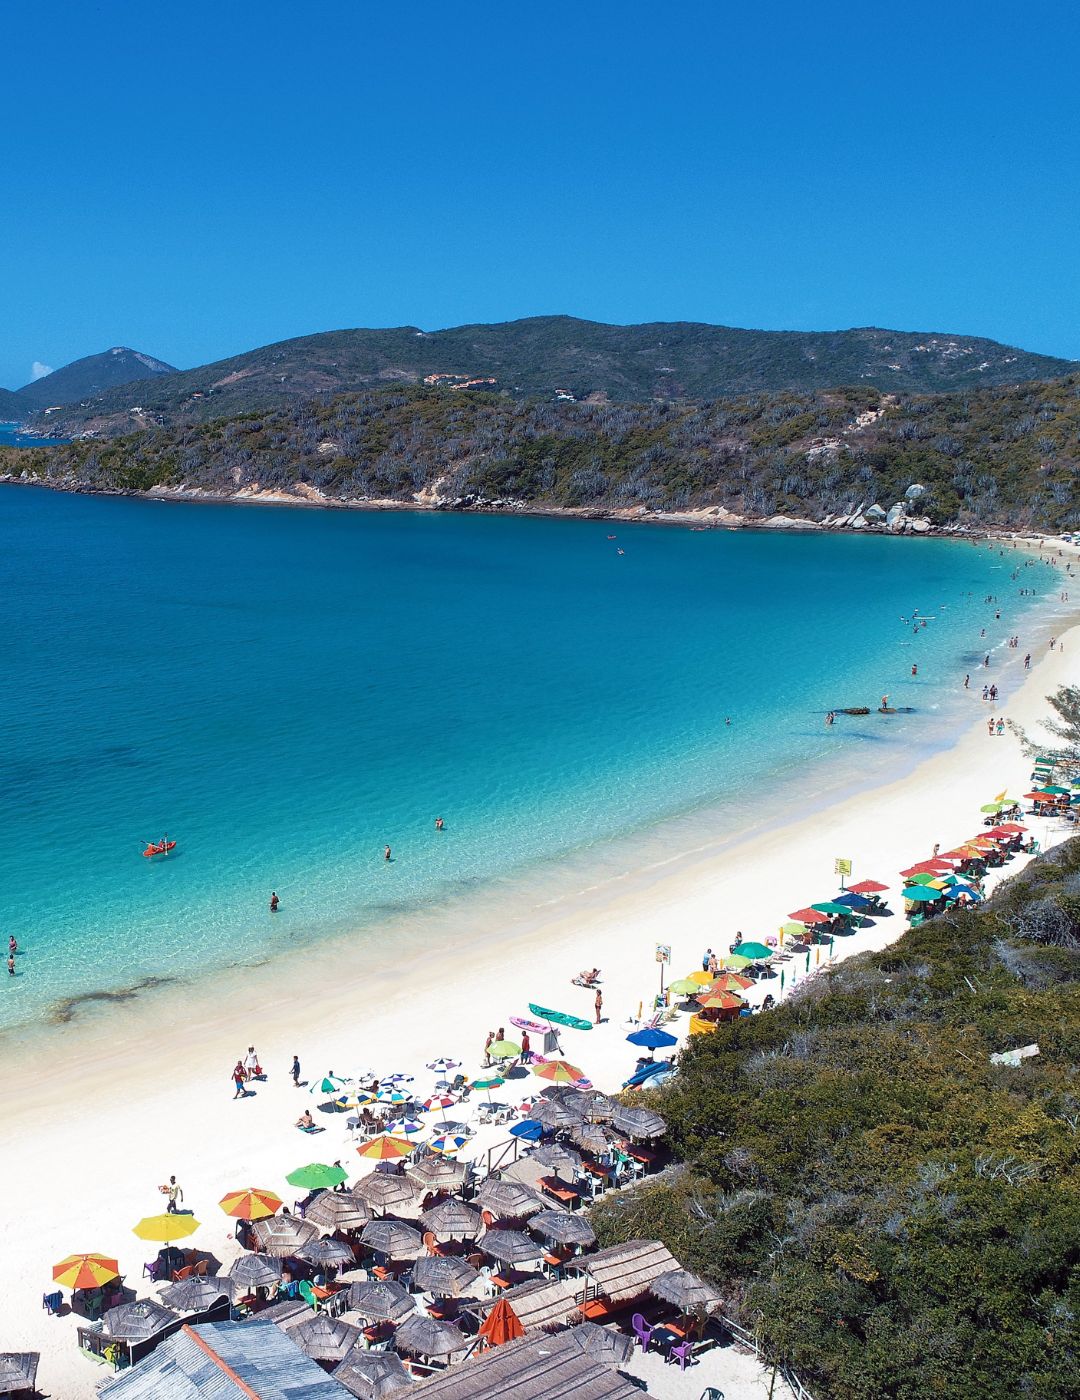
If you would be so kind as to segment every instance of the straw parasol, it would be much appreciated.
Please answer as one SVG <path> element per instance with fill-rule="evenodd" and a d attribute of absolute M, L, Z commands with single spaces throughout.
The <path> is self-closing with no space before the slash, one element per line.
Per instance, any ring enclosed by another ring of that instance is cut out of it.
<path fill-rule="evenodd" d="M 253 1236 L 262 1251 L 272 1256 L 284 1258 L 296 1255 L 301 1247 L 317 1238 L 319 1233 L 315 1226 L 297 1216 L 281 1215 L 254 1222 L 251 1227 Z"/>
<path fill-rule="evenodd" d="M 364 1177 L 354 1185 L 350 1194 L 355 1199 L 367 1205 L 373 1210 L 395 1210 L 400 1212 L 416 1205 L 420 1195 L 420 1189 L 410 1177 L 403 1174 L 375 1171 Z"/>
<path fill-rule="evenodd" d="M 372 1211 L 366 1202 L 352 1193 L 346 1193 L 329 1190 L 321 1193 L 305 1210 L 304 1219 L 326 1231 L 347 1231 L 360 1229 L 372 1216 Z"/>
<path fill-rule="evenodd" d="M 403 1258 L 416 1256 L 422 1248 L 422 1239 L 420 1233 L 412 1227 L 397 1220 L 385 1219 L 369 1221 L 363 1228 L 360 1235 L 360 1242 L 368 1248 L 389 1257 Z"/>
<path fill-rule="evenodd" d="M 584 1150 L 594 1154 L 608 1152 L 614 1144 L 614 1140 L 610 1132 L 601 1125 L 593 1124 L 580 1124 L 569 1131 L 569 1138 Z"/>
<path fill-rule="evenodd" d="M 420 1222 L 427 1229 L 433 1231 L 438 1235 L 466 1239 L 475 1238 L 481 1227 L 482 1219 L 480 1211 L 451 1196 L 441 1201 L 420 1215 Z"/>
<path fill-rule="evenodd" d="M 392 1280 L 371 1280 L 351 1284 L 348 1291 L 348 1309 L 356 1312 L 368 1322 L 387 1321 L 397 1323 L 402 1321 L 415 1310 L 415 1301 L 402 1285 Z"/>
<path fill-rule="evenodd" d="M 496 1217 L 506 1219 L 524 1219 L 545 1208 L 545 1204 L 535 1192 L 519 1182 L 489 1177 L 481 1185 L 476 1196 L 476 1202 L 482 1209 L 490 1211 Z"/>
<path fill-rule="evenodd" d="M 589 1321 L 585 1321 L 571 1328 L 560 1336 L 560 1340 L 578 1347 L 585 1355 L 608 1365 L 621 1366 L 628 1361 L 633 1352 L 634 1341 L 613 1327 L 606 1327 Z"/>
<path fill-rule="evenodd" d="M 353 1249 L 348 1244 L 332 1239 L 316 1239 L 301 1247 L 297 1256 L 310 1264 L 320 1267 L 349 1268 L 356 1263 Z"/>
<path fill-rule="evenodd" d="M 408 1168 L 410 1177 L 421 1182 L 426 1189 L 445 1188 L 462 1184 L 467 1174 L 467 1168 L 464 1163 L 457 1162 L 441 1155 L 426 1155 Z"/>
<path fill-rule="evenodd" d="M 362 1334 L 359 1328 L 338 1319 L 331 1318 L 324 1313 L 318 1313 L 307 1318 L 294 1328 L 290 1328 L 288 1334 L 304 1354 L 316 1361 L 325 1362 L 340 1362 L 344 1360 Z"/>
<path fill-rule="evenodd" d="M 537 1233 L 544 1238 L 560 1244 L 590 1246 L 596 1244 L 596 1235 L 590 1224 L 582 1216 L 562 1211 L 544 1210 L 531 1218 L 528 1223 L 528 1229 Z"/>
<path fill-rule="evenodd" d="M 562 1142 L 552 1142 L 539 1145 L 529 1150 L 526 1155 L 530 1159 L 559 1173 L 566 1172 L 576 1173 L 582 1166 L 581 1155 Z"/>
<path fill-rule="evenodd" d="M 463 1332 L 452 1323 L 413 1313 L 396 1331 L 394 1337 L 394 1347 L 427 1358 L 447 1356 L 463 1349 L 469 1344 Z"/>
<path fill-rule="evenodd" d="M 206 1311 L 223 1298 L 231 1302 L 237 1290 L 235 1280 L 226 1275 L 202 1276 L 196 1274 L 163 1288 L 158 1296 L 165 1305 L 181 1313 L 192 1313 Z"/>
<path fill-rule="evenodd" d="M 237 1288 L 246 1288 L 271 1287 L 280 1281 L 282 1276 L 282 1266 L 279 1259 L 258 1254 L 244 1254 L 234 1261 L 228 1271 L 228 1276 Z"/>
<path fill-rule="evenodd" d="M 488 1230 L 478 1243 L 478 1247 L 481 1251 L 497 1261 L 510 1266 L 537 1261 L 544 1255 L 543 1246 L 520 1231 L 494 1228 Z"/>
<path fill-rule="evenodd" d="M 448 1298 L 457 1297 L 474 1284 L 479 1277 L 479 1272 L 460 1257 L 435 1255 L 425 1255 L 418 1258 L 412 1270 L 412 1282 L 416 1287 L 429 1292 L 436 1298 Z"/>
<path fill-rule="evenodd" d="M 649 1291 L 660 1300 L 678 1308 L 681 1313 L 710 1312 L 719 1306 L 722 1300 L 719 1294 L 708 1284 L 685 1269 L 679 1269 L 659 1275 L 649 1283 Z"/>
<path fill-rule="evenodd" d="M 283 1204 L 281 1198 L 269 1190 L 249 1187 L 228 1193 L 219 1202 L 220 1207 L 227 1215 L 249 1221 L 265 1218 L 276 1213 Z"/>
<path fill-rule="evenodd" d="M 413 1383 L 400 1358 L 393 1352 L 372 1352 L 356 1348 L 332 1372 L 333 1377 L 347 1391 L 360 1400 L 380 1400 L 396 1391 L 411 1387 Z"/>
<path fill-rule="evenodd" d="M 150 1299 L 123 1303 L 106 1311 L 102 1319 L 103 1331 L 111 1337 L 133 1342 L 145 1341 L 179 1318 L 179 1314 L 167 1307 Z"/>
<path fill-rule="evenodd" d="M 36 1377 L 40 1354 L 36 1352 L 0 1354 L 0 1395 L 29 1393 L 35 1393 Z"/>
<path fill-rule="evenodd" d="M 551 1099 L 541 1098 L 530 1111 L 530 1116 L 551 1131 L 578 1125 L 583 1121 L 581 1112 L 575 1108 L 559 1099 Z"/>
<path fill-rule="evenodd" d="M 82 1253 L 69 1256 L 52 1268 L 53 1280 L 65 1287 L 75 1290 L 97 1288 L 118 1278 L 118 1261 L 96 1253 Z"/>
<path fill-rule="evenodd" d="M 597 1123 L 609 1123 L 617 1106 L 616 1102 L 596 1089 L 586 1091 L 575 1091 L 576 1099 L 565 1098 L 561 1101 L 573 1111 L 579 1111 L 586 1122 Z"/>
<path fill-rule="evenodd" d="M 612 1125 L 616 1130 L 632 1138 L 652 1138 L 666 1133 L 668 1125 L 662 1116 L 646 1108 L 618 1106 L 613 1116 Z"/>

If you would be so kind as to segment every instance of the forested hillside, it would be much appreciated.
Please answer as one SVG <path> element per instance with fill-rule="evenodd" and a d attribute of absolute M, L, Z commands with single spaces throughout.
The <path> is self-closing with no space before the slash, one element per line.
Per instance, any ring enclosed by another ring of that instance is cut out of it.
<path fill-rule="evenodd" d="M 278 491 L 334 501 L 389 500 L 463 508 L 487 502 L 609 511 L 641 506 L 665 512 L 716 506 L 754 520 L 780 513 L 819 520 L 877 502 L 888 508 L 914 482 L 927 487 L 918 509 L 937 525 L 998 525 L 1058 530 L 1080 526 L 1080 375 L 1017 386 L 945 395 L 884 395 L 866 386 L 805 394 L 756 394 L 698 404 L 601 405 L 518 401 L 492 394 L 466 394 L 435 388 L 392 388 L 305 402 L 270 413 L 46 449 L 9 451 L 0 458 L 0 472 L 99 490 L 198 489 L 223 493 Z"/>
<path fill-rule="evenodd" d="M 663 1113 L 680 1167 L 598 1204 L 591 1216 L 603 1243 L 659 1236 L 688 1267 L 717 1282 L 732 1314 L 758 1336 L 771 1356 L 792 1365 L 820 1400 L 1017 1400 L 1068 1400 L 1080 1393 L 1080 844 L 1076 838 L 1033 865 L 978 912 L 953 912 L 928 922 L 883 952 L 846 961 L 774 1010 L 694 1038 L 672 1083 L 641 1098 Z M 1036 1042 L 1041 1053 L 1016 1068 L 991 1064 L 990 1054 Z"/>

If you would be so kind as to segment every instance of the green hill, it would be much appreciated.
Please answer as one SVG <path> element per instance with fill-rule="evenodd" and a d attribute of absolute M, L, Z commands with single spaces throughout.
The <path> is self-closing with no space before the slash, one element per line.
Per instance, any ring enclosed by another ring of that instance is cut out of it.
<path fill-rule="evenodd" d="M 1010 387 L 937 395 L 884 395 L 869 386 L 802 394 L 756 394 L 702 403 L 624 405 L 541 402 L 411 387 L 386 388 L 254 414 L 48 449 L 10 450 L 0 458 L 0 470 L 101 490 L 194 489 L 225 494 L 271 490 L 330 501 L 378 500 L 462 508 L 491 504 L 610 512 L 643 507 L 660 511 L 725 510 L 755 521 L 779 513 L 822 521 L 877 504 L 888 510 L 914 482 L 924 487 L 917 510 L 936 525 L 1032 527 L 1057 531 L 1080 527 L 1080 375 Z"/>
<path fill-rule="evenodd" d="M 686 322 L 615 326 L 558 316 L 424 332 L 414 327 L 329 332 L 277 343 L 192 370 L 159 375 L 133 386 L 70 395 L 71 400 L 91 399 L 61 417 L 63 431 L 112 433 L 149 422 L 166 425 L 271 409 L 292 401 L 395 382 L 416 383 L 434 374 L 495 383 L 484 386 L 517 397 L 555 397 L 561 390 L 579 401 L 590 397 L 618 402 L 701 400 L 746 393 L 820 390 L 839 384 L 865 384 L 888 391 L 933 392 L 1017 382 L 1068 372 L 1071 363 L 978 338 L 869 329 L 824 332 L 754 331 Z"/>
<path fill-rule="evenodd" d="M 25 407 L 14 392 L 0 388 L 0 422 L 20 422 L 25 415 Z"/>
<path fill-rule="evenodd" d="M 82 358 L 24 386 L 11 395 L 18 404 L 21 416 L 49 407 L 77 403 L 82 400 L 102 395 L 110 390 L 152 377 L 174 373 L 173 367 L 152 357 L 126 347 L 115 347 L 105 352 Z"/>

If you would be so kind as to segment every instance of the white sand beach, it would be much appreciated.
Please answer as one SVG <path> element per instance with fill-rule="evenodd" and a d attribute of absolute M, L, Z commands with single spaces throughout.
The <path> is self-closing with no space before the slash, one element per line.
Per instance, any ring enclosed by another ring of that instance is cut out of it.
<path fill-rule="evenodd" d="M 706 946 L 723 955 L 738 928 L 757 938 L 774 932 L 792 910 L 836 892 L 835 857 L 851 858 L 854 879 L 877 878 L 891 887 L 885 898 L 899 911 L 900 868 L 927 857 L 935 841 L 947 849 L 980 828 L 979 806 L 1004 789 L 1017 796 L 1028 790 L 1030 766 L 1013 734 L 988 737 L 985 707 L 972 690 L 972 724 L 955 745 L 896 781 L 762 831 L 708 855 L 674 857 L 669 865 L 510 921 L 497 938 L 460 926 L 421 949 L 383 939 L 322 946 L 181 990 L 168 988 L 41 1033 L 5 1054 L 4 1210 L 0 1219 L 0 1288 L 4 1301 L 0 1348 L 41 1350 L 40 1383 L 48 1393 L 69 1400 L 90 1396 L 105 1372 L 78 1353 L 74 1317 L 49 1318 L 40 1297 L 52 1287 L 50 1265 L 73 1251 L 92 1250 L 117 1257 L 128 1282 L 144 1296 L 155 1291 L 141 1276 L 143 1262 L 157 1251 L 130 1233 L 139 1218 L 162 1210 L 158 1186 L 174 1173 L 202 1226 L 190 1242 L 226 1263 L 237 1251 L 230 1221 L 216 1204 L 230 1188 L 267 1187 L 293 1203 L 285 1173 L 313 1159 L 367 1170 L 347 1141 L 344 1117 L 324 1118 L 326 1132 L 306 1137 L 293 1126 L 299 1110 L 319 1102 L 287 1078 L 292 1053 L 300 1055 L 305 1079 L 367 1068 L 412 1073 L 425 1091 L 433 1081 L 424 1062 L 448 1055 L 476 1074 L 486 1033 L 527 1012 L 530 1001 L 589 1016 L 593 995 L 570 984 L 579 968 L 601 967 L 605 1023 L 589 1032 L 566 1031 L 564 1053 L 605 1090 L 617 1089 L 635 1065 L 626 1022 L 657 990 L 656 944 L 672 946 L 672 977 L 698 969 Z M 1034 731 L 1047 713 L 1046 693 L 1080 679 L 1080 627 L 1065 635 L 1063 649 L 1045 651 L 1003 712 Z M 835 944 L 835 960 L 883 946 L 901 935 L 906 923 L 900 913 Z M 234 1101 L 229 1071 L 252 1043 L 269 1075 L 249 1097 Z M 1073 828 L 1039 819 L 1028 824 L 1044 846 L 1065 838 Z M 768 1393 L 733 1377 L 725 1388 L 730 1399 Z M 517 1098 L 540 1083 L 529 1079 L 499 1092 Z M 1023 856 L 989 877 L 988 884 L 1023 867 Z M 506 1132 L 495 1128 L 478 1137 L 478 1149 Z"/>

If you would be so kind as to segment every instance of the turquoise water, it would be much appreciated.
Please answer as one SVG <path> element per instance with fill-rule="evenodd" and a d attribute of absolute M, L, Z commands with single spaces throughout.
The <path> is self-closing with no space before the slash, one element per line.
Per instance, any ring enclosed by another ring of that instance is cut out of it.
<path fill-rule="evenodd" d="M 1025 556 L 943 541 L 722 532 L 527 518 L 263 509 L 93 498 L 13 487 L 0 491 L 0 579 L 4 597 L 5 738 L 0 763 L 0 931 L 18 935 L 20 976 L 0 983 L 0 1025 L 53 1015 L 58 999 L 263 955 L 296 938 L 376 925 L 381 916 L 442 902 L 681 814 L 754 796 L 811 793 L 823 775 L 865 781 L 943 742 L 971 711 L 957 702 L 964 670 L 1005 683 L 1003 637 L 1034 628 L 1009 572 Z M 827 707 L 876 703 L 883 691 L 916 714 L 822 724 Z M 178 854 L 162 863 L 141 859 L 143 843 L 166 832 L 179 840 Z M 1020 581 L 1057 597 L 1054 575 L 1037 564 Z M 917 634 L 899 619 L 916 609 L 936 619 Z M 1006 600 L 1001 621 L 982 600 L 991 592 Z M 995 663 L 980 671 L 983 626 Z M 272 888 L 283 902 L 276 918 L 266 908 Z"/>

